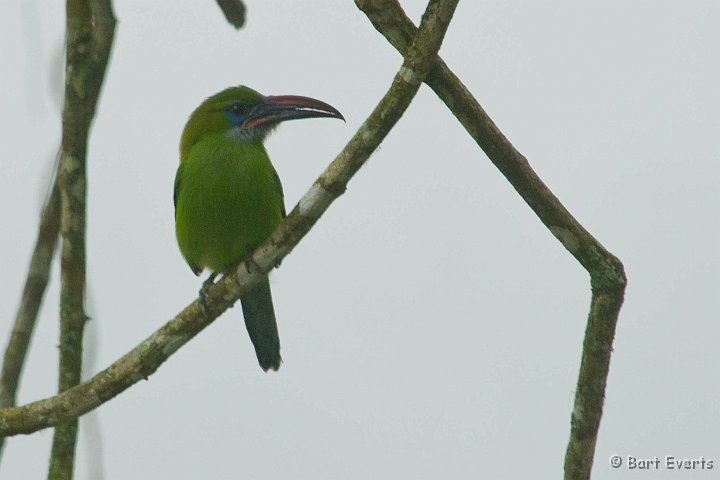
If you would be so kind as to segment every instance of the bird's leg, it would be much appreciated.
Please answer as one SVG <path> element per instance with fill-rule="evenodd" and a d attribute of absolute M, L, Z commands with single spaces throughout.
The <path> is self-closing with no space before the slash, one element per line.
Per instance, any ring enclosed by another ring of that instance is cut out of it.
<path fill-rule="evenodd" d="M 204 281 L 200 290 L 199 291 L 199 305 L 206 318 L 209 318 L 209 311 L 207 305 L 207 295 L 210 288 L 214 283 L 214 281 L 218 274 L 217 272 L 212 272 L 208 278 Z"/>

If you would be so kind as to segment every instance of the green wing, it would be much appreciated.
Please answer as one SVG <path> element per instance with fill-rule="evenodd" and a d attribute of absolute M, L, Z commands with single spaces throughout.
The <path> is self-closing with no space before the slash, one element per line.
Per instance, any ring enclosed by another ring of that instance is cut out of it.
<path fill-rule="evenodd" d="M 278 175 L 276 171 L 274 171 L 274 179 L 281 203 L 281 207 L 282 217 L 286 217 L 286 210 L 284 200 L 284 196 L 282 184 Z M 176 191 L 177 189 L 177 180 L 176 182 Z"/>
<path fill-rule="evenodd" d="M 177 202 L 181 183 L 180 180 L 182 176 L 182 169 L 185 164 L 181 163 L 180 164 L 176 173 L 174 184 L 174 188 L 173 201 L 176 212 L 177 210 Z"/>
<path fill-rule="evenodd" d="M 182 172 L 184 164 L 182 162 L 178 168 L 175 179 L 174 184 L 173 203 L 174 203 L 176 222 L 177 220 L 177 203 L 179 195 L 181 183 Z M 186 261 L 195 275 L 200 275 L 203 269 L 202 267 L 193 263 L 186 257 Z"/>

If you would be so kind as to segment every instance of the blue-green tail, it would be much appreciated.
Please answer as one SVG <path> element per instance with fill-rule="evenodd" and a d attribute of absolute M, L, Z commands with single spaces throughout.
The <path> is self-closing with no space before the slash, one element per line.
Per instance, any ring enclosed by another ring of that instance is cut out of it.
<path fill-rule="evenodd" d="M 281 363 L 279 335 L 271 295 L 269 280 L 266 278 L 241 298 L 241 302 L 247 330 L 254 346 L 260 366 L 265 372 L 269 369 L 278 370 Z"/>

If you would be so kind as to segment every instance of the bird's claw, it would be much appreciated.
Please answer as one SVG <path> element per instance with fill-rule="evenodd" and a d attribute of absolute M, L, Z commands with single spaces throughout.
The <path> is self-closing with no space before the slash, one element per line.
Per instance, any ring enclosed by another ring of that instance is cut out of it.
<path fill-rule="evenodd" d="M 210 287 L 214 285 L 214 281 L 217 276 L 217 273 L 212 273 L 203 283 L 201 288 L 199 291 L 199 306 L 206 318 L 210 318 L 210 313 L 209 308 L 207 304 L 208 298 L 207 298 Z"/>
<path fill-rule="evenodd" d="M 252 254 L 249 254 L 245 257 L 244 262 L 247 273 L 251 274 L 256 273 L 261 273 L 262 270 L 258 263 L 253 258 Z"/>

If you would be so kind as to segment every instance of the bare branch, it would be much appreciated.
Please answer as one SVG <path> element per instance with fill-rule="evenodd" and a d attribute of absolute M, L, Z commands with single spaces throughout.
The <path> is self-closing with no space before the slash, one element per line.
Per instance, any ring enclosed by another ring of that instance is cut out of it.
<path fill-rule="evenodd" d="M 9 341 L 4 354 L 2 368 L 0 375 L 0 409 L 16 405 L 16 396 L 26 356 L 40 307 L 49 281 L 50 269 L 53 259 L 59 231 L 59 193 L 56 180 L 54 180 L 51 192 L 41 214 L 40 225 L 21 299 Z M 5 440 L 0 437 L 0 454 L 1 456 Z"/>
<path fill-rule="evenodd" d="M 249 272 L 244 263 L 239 265 L 232 274 L 225 276 L 209 290 L 207 300 L 208 319 L 202 312 L 196 300 L 165 325 L 107 368 L 85 383 L 52 397 L 22 406 L 0 410 L 0 434 L 5 436 L 33 432 L 82 415 L 109 400 L 140 380 L 149 376 L 176 351 L 237 301 L 245 291 L 259 281 L 287 255 L 307 233 L 334 200 L 344 192 L 348 182 L 382 141 L 407 108 L 427 73 L 445 34 L 458 0 L 431 0 L 424 15 L 416 40 L 389 90 L 362 126 L 266 242 L 254 252 L 253 261 L 259 268 Z"/>
<path fill-rule="evenodd" d="M 86 277 L 86 160 L 88 133 L 95 111 L 113 39 L 115 21 L 110 0 L 68 0 L 66 4 L 66 76 L 62 142 L 58 178 L 60 197 L 60 228 L 62 241 L 61 260 L 60 326 L 60 359 L 58 391 L 63 392 L 79 384 L 82 372 L 82 346 L 84 326 L 87 319 L 84 309 Z M 76 418 L 57 424 L 53 440 L 48 479 L 53 480 L 72 479 L 78 423 Z"/>
<path fill-rule="evenodd" d="M 565 478 L 569 480 L 589 479 L 602 412 L 613 339 L 627 281 L 622 263 L 599 243 L 569 212 L 532 169 L 527 160 L 506 138 L 463 84 L 438 56 L 425 81 L 448 107 L 481 148 L 551 232 L 589 273 L 591 278 L 592 298 L 586 331 L 571 423 L 571 434 L 565 461 Z M 411 43 L 417 29 L 405 14 L 396 0 L 356 0 L 356 4 L 368 17 L 379 32 L 406 57 L 411 53 Z"/>
<path fill-rule="evenodd" d="M 246 18 L 246 8 L 242 0 L 216 0 L 224 15 L 228 22 L 237 29 L 243 28 Z"/>

